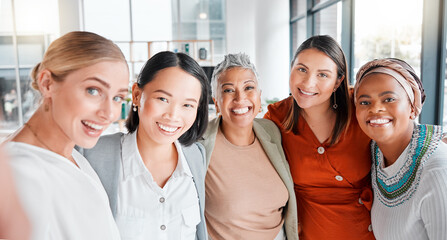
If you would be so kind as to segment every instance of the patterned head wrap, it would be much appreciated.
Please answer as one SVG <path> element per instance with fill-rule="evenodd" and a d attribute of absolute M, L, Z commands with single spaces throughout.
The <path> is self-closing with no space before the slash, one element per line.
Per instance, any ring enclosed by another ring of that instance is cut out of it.
<path fill-rule="evenodd" d="M 363 78 L 370 74 L 375 73 L 379 73 L 386 74 L 394 78 L 403 88 L 407 94 L 411 104 L 416 116 L 418 116 L 422 109 L 422 106 L 425 100 L 425 95 L 421 80 L 417 76 L 414 71 L 412 67 L 405 62 L 401 60 L 392 58 L 388 58 L 384 59 L 377 59 L 369 62 L 362 66 L 359 70 L 356 76 L 357 80 L 354 87 L 354 101 L 356 101 L 356 94 L 361 83 Z"/>

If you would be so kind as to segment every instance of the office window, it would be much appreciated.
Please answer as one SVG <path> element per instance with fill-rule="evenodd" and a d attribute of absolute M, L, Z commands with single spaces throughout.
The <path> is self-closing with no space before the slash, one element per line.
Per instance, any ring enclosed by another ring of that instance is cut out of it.
<path fill-rule="evenodd" d="M 290 12 L 291 18 L 290 23 L 291 31 L 291 58 L 293 58 L 293 54 L 302 42 L 306 40 L 309 36 L 320 35 L 329 35 L 341 43 L 342 17 L 342 1 L 334 0 L 330 2 L 327 0 L 313 1 L 313 5 L 307 5 L 307 3 L 312 3 L 312 1 L 304 0 L 290 0 Z"/>
<path fill-rule="evenodd" d="M 443 122 L 442 124 L 444 129 L 447 129 L 447 59 L 445 59 L 446 69 L 445 67 L 445 72 L 444 89 L 444 96 L 443 113 Z M 447 52 L 447 43 L 446 45 L 446 54 Z M 443 131 L 446 132 L 446 130 Z M 446 55 L 447 57 L 447 54 Z"/>
<path fill-rule="evenodd" d="M 328 35 L 332 37 L 338 41 L 338 43 L 341 43 L 341 2 L 336 3 L 338 4 L 334 4 L 315 13 L 314 18 L 315 29 L 314 31 L 315 35 Z"/>
<path fill-rule="evenodd" d="M 214 50 L 213 65 L 223 60 L 223 57 L 226 52 L 226 32 L 225 9 L 225 0 L 172 0 L 173 10 L 173 39 L 186 40 L 206 40 L 210 39 L 213 40 Z M 198 48 L 204 48 L 209 55 L 211 50 L 209 46 L 204 45 Z"/>
<path fill-rule="evenodd" d="M 422 10 L 423 0 L 396 0 L 392 1 L 382 0 L 371 1 L 365 0 L 357 0 L 355 4 L 355 40 L 354 44 L 355 56 L 354 72 L 356 73 L 361 66 L 368 61 L 378 58 L 393 57 L 402 59 L 409 63 L 416 71 L 420 77 L 421 53 Z M 405 11 L 395 9 L 401 9 L 405 5 Z M 378 12 L 384 17 L 378 17 Z"/>
<path fill-rule="evenodd" d="M 306 19 L 304 18 L 297 21 L 292 24 L 292 50 L 293 54 L 294 54 L 300 44 L 306 40 Z"/>
<path fill-rule="evenodd" d="M 51 41 L 58 37 L 58 4 L 57 0 L 42 0 L 38 1 L 30 0 L 0 0 L 0 97 L 0 137 L 12 132 L 25 123 L 34 112 L 40 99 L 40 95 L 30 87 L 31 80 L 29 76 L 31 69 L 39 62 L 40 62 L 45 51 Z"/>
<path fill-rule="evenodd" d="M 142 67 L 149 57 L 148 42 L 159 41 L 184 40 L 205 40 L 212 39 L 214 43 L 214 63 L 221 60 L 226 51 L 225 42 L 226 35 L 225 30 L 225 0 L 195 0 L 191 1 L 181 0 L 164 1 L 156 0 L 134 0 L 130 1 L 111 0 L 99 0 L 97 1 L 84 1 L 84 20 L 85 30 L 98 33 L 114 41 L 122 50 L 129 64 L 131 80 L 135 81 Z M 155 52 L 167 50 L 167 42 L 151 45 L 151 55 Z M 206 48 L 208 56 L 212 50 L 209 45 L 198 45 L 197 49 Z M 179 46 L 176 51 L 183 51 Z"/>
<path fill-rule="evenodd" d="M 291 1 L 291 18 L 298 17 L 296 16 L 304 15 L 306 12 L 306 1 L 308 0 L 293 0 L 295 1 Z"/>
<path fill-rule="evenodd" d="M 316 5 L 317 4 L 323 3 L 328 1 L 330 0 L 314 0 L 314 4 Z"/>

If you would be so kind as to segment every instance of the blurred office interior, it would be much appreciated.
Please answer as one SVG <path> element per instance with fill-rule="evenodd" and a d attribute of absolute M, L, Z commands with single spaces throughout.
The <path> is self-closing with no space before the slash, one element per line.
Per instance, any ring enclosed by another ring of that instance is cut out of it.
<path fill-rule="evenodd" d="M 422 78 L 428 97 L 419 121 L 423 123 L 447 125 L 445 73 L 446 69 L 447 0 L 235 0 L 4 0 L 0 0 L 0 138 L 10 134 L 23 125 L 32 114 L 39 102 L 39 95 L 31 89 L 29 74 L 34 65 L 41 61 L 43 54 L 51 41 L 70 31 L 81 30 L 94 32 L 113 40 L 121 48 L 129 64 L 131 82 L 135 80 L 145 61 L 157 52 L 165 50 L 184 52 L 194 57 L 210 76 L 215 65 L 228 53 L 244 52 L 250 56 L 259 73 L 263 105 L 267 104 L 289 96 L 288 82 L 291 60 L 296 49 L 306 38 L 315 35 L 327 34 L 335 38 L 341 45 L 346 53 L 349 69 L 350 83 L 354 83 L 355 73 L 362 64 L 375 58 L 394 57 L 403 59 L 412 65 Z M 129 103 L 125 101 L 121 118 L 125 118 Z M 116 123 L 108 132 L 123 130 Z"/>

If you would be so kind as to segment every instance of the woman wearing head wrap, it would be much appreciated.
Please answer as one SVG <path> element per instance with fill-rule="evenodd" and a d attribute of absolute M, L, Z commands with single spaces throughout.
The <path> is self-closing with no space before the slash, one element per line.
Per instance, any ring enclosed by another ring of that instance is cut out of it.
<path fill-rule="evenodd" d="M 401 60 L 388 58 L 372 61 L 362 66 L 357 75 L 357 82 L 355 86 L 355 93 L 356 113 L 359 124 L 363 131 L 372 139 L 371 148 L 373 160 L 372 169 L 372 183 L 375 196 L 371 214 L 374 233 L 377 239 L 447 239 L 447 145 L 441 141 L 442 129 L 438 126 L 417 124 L 415 120 L 421 110 L 425 97 L 424 91 L 420 80 L 409 65 Z"/>

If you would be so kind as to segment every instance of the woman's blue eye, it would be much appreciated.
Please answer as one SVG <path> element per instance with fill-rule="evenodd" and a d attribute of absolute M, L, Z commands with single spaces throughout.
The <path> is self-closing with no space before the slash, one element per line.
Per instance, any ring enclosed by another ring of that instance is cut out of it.
<path fill-rule="evenodd" d="M 189 108 L 193 108 L 194 106 L 191 104 L 184 104 L 185 107 Z"/>
<path fill-rule="evenodd" d="M 120 96 L 115 96 L 113 99 L 113 101 L 118 102 L 122 102 L 124 99 L 124 97 Z"/>
<path fill-rule="evenodd" d="M 95 96 L 99 95 L 99 90 L 96 88 L 87 88 L 87 93 L 93 96 Z"/>
<path fill-rule="evenodd" d="M 161 97 L 157 98 L 161 101 L 165 102 L 169 101 L 167 99 L 163 97 Z"/>
<path fill-rule="evenodd" d="M 324 73 L 320 73 L 319 76 L 322 77 L 327 78 L 328 76 L 328 75 Z"/>

